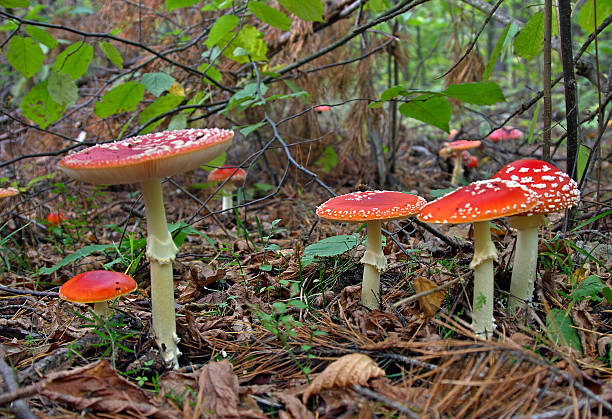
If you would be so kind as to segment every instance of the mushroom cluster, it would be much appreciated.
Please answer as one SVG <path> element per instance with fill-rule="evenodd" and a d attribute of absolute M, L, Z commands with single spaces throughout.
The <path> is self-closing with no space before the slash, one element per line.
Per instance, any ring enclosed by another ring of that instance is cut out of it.
<path fill-rule="evenodd" d="M 461 140 L 457 140 L 446 144 L 439 152 L 440 157 L 445 158 L 452 156 L 454 157 L 454 166 L 451 181 L 451 185 L 458 185 L 462 174 L 463 166 L 463 152 L 468 150 L 477 148 L 481 145 L 481 141 Z M 469 152 L 466 157 L 470 157 Z"/>

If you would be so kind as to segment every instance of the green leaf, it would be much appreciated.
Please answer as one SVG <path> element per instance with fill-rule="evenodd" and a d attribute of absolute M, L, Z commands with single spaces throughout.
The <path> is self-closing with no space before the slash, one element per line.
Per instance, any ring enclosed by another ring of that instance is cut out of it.
<path fill-rule="evenodd" d="M 221 73 L 213 66 L 208 67 L 208 65 L 206 65 L 207 70 L 205 72 L 206 75 L 217 82 L 218 84 L 221 80 L 221 76 L 222 77 Z M 204 79 L 204 83 L 210 84 L 209 80 L 208 79 Z"/>
<path fill-rule="evenodd" d="M 246 24 L 240 31 L 236 37 L 232 40 L 234 33 L 228 33 L 221 43 L 225 44 L 230 41 L 228 46 L 223 53 L 225 56 L 239 63 L 245 63 L 249 62 L 249 57 L 246 55 L 236 55 L 235 51 L 241 48 L 248 54 L 253 61 L 263 61 L 267 59 L 266 56 L 268 49 L 267 45 L 263 39 L 263 34 L 253 26 Z"/>
<path fill-rule="evenodd" d="M 251 1 L 248 5 L 249 10 L 260 20 L 282 30 L 287 31 L 290 29 L 292 21 L 281 11 L 269 6 L 264 1 Z"/>
<path fill-rule="evenodd" d="M 304 250 L 304 257 L 326 257 L 337 256 L 350 250 L 357 246 L 361 241 L 361 236 L 358 234 L 352 234 L 350 235 L 339 235 L 326 238 L 318 242 L 308 246 Z"/>
<path fill-rule="evenodd" d="M 73 105 L 78 98 L 78 88 L 74 80 L 67 74 L 52 72 L 48 80 L 48 90 L 51 97 L 57 103 L 68 107 Z"/>
<path fill-rule="evenodd" d="M 23 115 L 44 129 L 51 123 L 55 121 L 61 117 L 65 108 L 61 105 L 53 100 L 48 90 L 48 81 L 44 81 L 36 85 L 25 95 L 20 104 Z"/>
<path fill-rule="evenodd" d="M 466 103 L 478 105 L 490 105 L 495 103 L 504 102 L 505 98 L 500 88 L 496 83 L 488 82 L 474 82 L 476 83 L 452 84 L 443 92 L 450 97 L 454 98 Z"/>
<path fill-rule="evenodd" d="M 140 123 L 141 125 L 153 118 L 170 111 L 174 109 L 183 101 L 184 97 L 182 96 L 169 95 L 162 96 L 158 98 L 141 112 L 140 117 Z M 163 122 L 163 118 L 147 126 L 145 129 L 141 130 L 140 134 L 144 134 L 152 131 L 157 126 Z"/>
<path fill-rule="evenodd" d="M 555 308 L 549 312 L 546 318 L 548 330 L 553 338 L 558 344 L 571 347 L 577 350 L 581 353 L 583 352 L 580 340 L 576 330 L 573 326 L 572 320 L 566 312 Z"/>
<path fill-rule="evenodd" d="M 247 127 L 240 128 L 240 132 L 243 136 L 247 136 L 261 127 L 267 124 L 267 122 L 265 121 L 261 121 L 255 124 L 245 126 Z"/>
<path fill-rule="evenodd" d="M 447 195 L 457 189 L 455 188 L 449 188 L 447 189 L 434 189 L 430 191 L 430 196 L 433 198 L 438 198 Z"/>
<path fill-rule="evenodd" d="M 66 48 L 57 58 L 53 66 L 53 70 L 60 73 L 64 73 L 70 75 L 75 80 L 85 74 L 93 56 L 93 47 L 84 43 L 84 42 L 79 41 Z"/>
<path fill-rule="evenodd" d="M 514 40 L 514 54 L 515 54 L 527 60 L 530 60 L 537 56 L 543 49 L 544 23 L 544 12 L 537 12 L 528 20 L 521 31 L 517 35 Z"/>
<path fill-rule="evenodd" d="M 591 275 L 584 279 L 579 285 L 571 294 L 572 300 L 576 302 L 580 302 L 588 298 L 593 299 L 599 300 L 598 295 L 603 289 L 607 287 L 601 280 L 597 275 Z"/>
<path fill-rule="evenodd" d="M 322 0 L 278 0 L 279 3 L 289 11 L 299 17 L 300 19 L 308 21 L 315 21 L 322 22 L 323 18 L 324 6 Z"/>
<path fill-rule="evenodd" d="M 136 81 L 129 81 L 129 82 L 119 85 L 110 90 L 102 97 L 101 102 L 95 103 L 94 112 L 98 117 L 103 118 L 119 113 L 129 111 L 134 111 L 143 98 L 144 92 L 144 86 Z"/>
<path fill-rule="evenodd" d="M 227 155 L 224 151 L 223 153 L 211 160 L 207 162 L 203 165 L 201 167 L 208 172 L 209 172 L 215 169 L 215 168 L 223 166 L 225 164 Z"/>
<path fill-rule="evenodd" d="M 335 151 L 331 146 L 327 146 L 319 157 L 314 164 L 321 169 L 325 173 L 329 173 L 331 169 L 337 166 L 338 159 L 337 155 Z"/>
<path fill-rule="evenodd" d="M 487 81 L 494 67 L 500 56 L 508 34 L 513 23 L 509 23 L 504 30 L 498 39 L 492 51 L 488 61 L 485 67 L 482 78 L 485 83 Z"/>
<path fill-rule="evenodd" d="M 612 289 L 609 287 L 607 287 L 602 290 L 603 297 L 604 296 L 608 303 L 612 304 Z M 612 349 L 611 347 L 611 351 L 612 353 Z"/>
<path fill-rule="evenodd" d="M 175 83 L 175 79 L 171 76 L 163 72 L 155 72 L 153 73 L 146 73 L 142 75 L 141 82 L 147 89 L 156 96 L 159 97 L 163 92 L 167 90 Z"/>
<path fill-rule="evenodd" d="M 108 42 L 103 42 L 99 45 L 101 49 L 106 56 L 117 68 L 122 69 L 123 67 L 123 59 L 121 55 L 117 49 L 113 45 Z"/>
<path fill-rule="evenodd" d="M 577 22 L 584 31 L 588 34 L 594 32 L 596 27 L 600 25 L 606 17 L 612 14 L 612 1 L 608 0 L 597 0 L 596 7 L 597 23 L 595 23 L 595 17 L 593 0 L 587 0 L 584 4 L 579 13 Z"/>
<path fill-rule="evenodd" d="M 57 47 L 58 41 L 54 37 L 50 35 L 43 29 L 39 27 L 31 25 L 27 25 L 25 29 L 28 34 L 33 38 L 50 49 Z"/>
<path fill-rule="evenodd" d="M 203 43 L 210 48 L 217 44 L 221 41 L 237 26 L 239 22 L 239 18 L 235 15 L 229 14 L 230 15 L 225 15 L 218 18 L 211 28 L 207 40 Z"/>
<path fill-rule="evenodd" d="M 94 253 L 100 253 L 115 247 L 115 244 L 105 244 L 101 245 L 91 245 L 85 246 L 61 260 L 51 268 L 43 267 L 37 272 L 42 275 L 49 275 L 61 268 L 79 260 Z"/>
<path fill-rule="evenodd" d="M 583 227 L 599 219 L 607 216 L 612 215 L 612 210 L 608 210 L 593 217 L 583 222 L 577 226 L 572 229 L 571 232 L 573 232 L 577 231 Z"/>
<path fill-rule="evenodd" d="M 168 130 L 179 130 L 184 129 L 188 127 L 187 119 L 187 115 L 184 113 L 179 113 L 175 115 L 174 115 L 171 120 L 168 126 Z"/>
<path fill-rule="evenodd" d="M 409 102 L 400 105 L 399 110 L 402 115 L 421 121 L 441 129 L 446 132 L 449 132 L 449 124 L 452 113 L 451 107 L 448 101 L 445 97 L 430 97 L 424 100 L 418 100 L 426 97 L 424 95 Z"/>
<path fill-rule="evenodd" d="M 27 7 L 31 4 L 26 0 L 0 0 L 0 6 L 7 8 L 22 7 Z"/>
<path fill-rule="evenodd" d="M 576 178 L 579 183 L 584 173 L 590 152 L 590 149 L 584 145 L 581 144 L 578 151 L 576 167 Z"/>
<path fill-rule="evenodd" d="M 27 80 L 35 74 L 36 74 L 43 64 L 44 54 L 39 44 L 32 39 L 19 36 L 13 36 L 8 44 L 7 58 L 12 67 L 23 75 Z"/>
<path fill-rule="evenodd" d="M 198 0 L 165 0 L 165 6 L 167 11 L 170 12 L 176 9 L 181 8 L 192 6 L 198 3 L 200 1 Z"/>

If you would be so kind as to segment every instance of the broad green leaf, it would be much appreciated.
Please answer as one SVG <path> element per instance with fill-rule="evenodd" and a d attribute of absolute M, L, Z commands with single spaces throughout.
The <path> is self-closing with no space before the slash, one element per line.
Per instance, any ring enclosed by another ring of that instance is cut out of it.
<path fill-rule="evenodd" d="M 170 111 L 174 109 L 183 101 L 184 97 L 182 96 L 169 95 L 162 96 L 158 98 L 141 112 L 140 117 L 140 123 L 141 125 L 153 118 Z M 163 122 L 163 118 L 149 125 L 139 133 L 144 134 L 152 131 L 158 125 Z"/>
<path fill-rule="evenodd" d="M 53 100 L 48 90 L 48 81 L 44 81 L 36 85 L 25 95 L 20 104 L 23 115 L 44 129 L 51 123 L 55 121 L 61 117 L 65 108 L 61 105 Z"/>
<path fill-rule="evenodd" d="M 466 103 L 478 105 L 490 105 L 495 103 L 504 102 L 505 98 L 500 88 L 496 83 L 488 82 L 474 82 L 476 83 L 452 84 L 443 92 L 450 97 L 454 98 Z"/>
<path fill-rule="evenodd" d="M 27 25 L 25 29 L 28 34 L 33 38 L 50 49 L 57 47 L 58 41 L 54 37 L 50 35 L 43 29 L 39 27 L 31 25 Z"/>
<path fill-rule="evenodd" d="M 75 80 L 85 74 L 93 56 L 93 47 L 84 43 L 84 42 L 79 41 L 66 48 L 56 59 L 53 66 L 53 70 L 60 73 L 64 73 L 70 75 Z"/>
<path fill-rule="evenodd" d="M 173 116 L 168 126 L 168 130 L 177 130 L 186 129 L 188 126 L 187 120 L 187 116 L 186 114 L 181 112 Z"/>
<path fill-rule="evenodd" d="M 165 0 L 165 6 L 167 11 L 170 12 L 176 9 L 181 8 L 192 6 L 198 3 L 200 1 L 198 0 Z"/>
<path fill-rule="evenodd" d="M 583 352 L 580 340 L 576 330 L 573 326 L 572 320 L 566 312 L 555 308 L 549 312 L 546 318 L 548 330 L 553 338 L 558 344 L 571 347 L 577 350 L 581 353 Z"/>
<path fill-rule="evenodd" d="M 95 103 L 94 112 L 98 117 L 103 118 L 119 113 L 129 111 L 134 111 L 143 98 L 144 92 L 144 87 L 142 84 L 135 81 L 129 81 L 129 82 L 119 85 L 110 90 L 102 97 L 101 102 Z"/>
<path fill-rule="evenodd" d="M 544 25 L 544 12 L 536 12 L 526 23 L 521 31 L 517 35 L 514 40 L 514 54 L 515 54 L 527 60 L 530 60 L 537 56 L 543 49 Z"/>
<path fill-rule="evenodd" d="M 216 20 L 209 32 L 207 40 L 205 41 L 205 45 L 211 48 L 215 45 L 219 44 L 221 40 L 222 40 L 236 27 L 239 22 L 239 18 L 234 15 L 230 14 L 222 16 Z"/>
<path fill-rule="evenodd" d="M 244 136 L 247 136 L 261 127 L 267 124 L 267 122 L 266 121 L 262 121 L 255 124 L 249 125 L 240 129 L 240 133 Z"/>
<path fill-rule="evenodd" d="M 227 154 L 224 151 L 223 153 L 216 157 L 214 159 L 207 162 L 203 165 L 201 166 L 205 171 L 209 172 L 215 169 L 224 165 L 226 161 Z"/>
<path fill-rule="evenodd" d="M 403 85 L 399 85 L 388 88 L 381 95 L 380 100 L 383 101 L 387 101 L 392 99 L 398 96 L 404 96 L 408 93 L 405 89 Z"/>
<path fill-rule="evenodd" d="M 361 236 L 358 234 L 353 234 L 349 235 L 342 235 L 334 236 L 323 239 L 318 242 L 308 246 L 304 250 L 304 256 L 309 257 L 324 257 L 337 256 L 350 250 L 357 246 L 361 241 Z"/>
<path fill-rule="evenodd" d="M 51 268 L 43 267 L 37 272 L 42 275 L 49 275 L 61 268 L 79 260 L 94 253 L 99 253 L 113 248 L 116 246 L 113 244 L 105 244 L 101 245 L 91 245 L 85 246 L 69 255 L 61 260 Z"/>
<path fill-rule="evenodd" d="M 322 0 L 278 0 L 279 3 L 289 11 L 299 17 L 300 19 L 308 21 L 315 21 L 322 22 L 323 18 L 324 6 Z"/>
<path fill-rule="evenodd" d="M 585 146 L 581 144 L 578 151 L 576 167 L 576 178 L 579 183 L 584 173 L 590 152 L 590 149 Z"/>
<path fill-rule="evenodd" d="M 114 65 L 120 69 L 124 68 L 123 67 L 123 59 L 121 55 L 117 49 L 113 45 L 108 42 L 100 42 L 100 47 L 103 52 L 106 56 Z"/>
<path fill-rule="evenodd" d="M 421 121 L 433 126 L 437 127 L 446 132 L 449 132 L 449 124 L 452 113 L 452 110 L 447 98 L 434 96 L 426 99 L 422 96 L 411 101 L 400 105 L 399 110 L 402 115 Z"/>
<path fill-rule="evenodd" d="M 499 58 L 506 40 L 509 31 L 512 24 L 513 23 L 509 23 L 504 30 L 498 39 L 492 51 L 483 73 L 482 79 L 485 83 L 487 81 L 493 69 Z"/>
<path fill-rule="evenodd" d="M 612 0 L 596 0 L 596 8 L 597 22 L 595 25 L 595 10 L 593 0 L 587 0 L 580 10 L 577 22 L 584 31 L 589 34 L 595 31 L 595 28 L 601 24 L 605 18 L 612 14 Z"/>
<path fill-rule="evenodd" d="M 248 7 L 255 16 L 262 21 L 282 30 L 288 31 L 290 29 L 292 21 L 281 11 L 269 6 L 264 1 L 250 1 Z"/>
<path fill-rule="evenodd" d="M 213 66 L 208 64 L 205 64 L 201 66 L 201 71 L 205 70 L 205 74 L 213 80 L 217 81 L 215 82 L 220 82 L 222 76 L 220 72 Z M 208 84 L 210 84 L 210 81 L 206 78 L 204 78 L 203 81 Z"/>
<path fill-rule="evenodd" d="M 315 161 L 315 165 L 320 168 L 324 173 L 328 173 L 337 165 L 338 159 L 337 155 L 335 151 L 331 146 L 327 146 L 319 158 Z"/>
<path fill-rule="evenodd" d="M 171 76 L 163 72 L 155 72 L 153 73 L 146 73 L 142 75 L 141 82 L 147 89 L 156 96 L 159 97 L 163 92 L 167 90 L 175 83 L 175 79 Z"/>
<path fill-rule="evenodd" d="M 572 292 L 571 297 L 575 302 L 580 302 L 587 298 L 599 300 L 598 294 L 602 292 L 607 287 L 601 280 L 597 275 L 590 275 L 582 281 L 576 289 Z"/>
<path fill-rule="evenodd" d="M 238 56 L 233 53 L 241 47 L 250 57 L 254 61 L 263 61 L 267 59 L 266 56 L 268 49 L 267 45 L 263 39 L 263 34 L 253 26 L 247 24 L 243 27 L 235 38 L 231 40 L 234 34 L 232 33 L 227 34 L 223 41 L 225 43 L 230 42 L 228 46 L 223 53 L 227 57 L 239 63 L 245 63 L 249 62 L 249 57 L 245 55 Z"/>
<path fill-rule="evenodd" d="M 10 64 L 27 79 L 28 79 L 38 72 L 42 65 L 44 58 L 44 54 L 39 44 L 31 38 L 26 38 L 19 36 L 13 36 L 8 44 L 7 58 Z"/>
<path fill-rule="evenodd" d="M 51 97 L 57 103 L 68 107 L 74 104 L 78 98 L 78 88 L 74 80 L 67 74 L 52 72 L 48 80 L 48 90 Z"/>
<path fill-rule="evenodd" d="M 457 189 L 455 188 L 449 188 L 447 189 L 434 189 L 430 191 L 430 196 L 433 198 L 438 198 L 447 195 Z"/>
<path fill-rule="evenodd" d="M 22 7 L 27 7 L 31 4 L 26 0 L 0 0 L 0 6 L 7 8 Z"/>

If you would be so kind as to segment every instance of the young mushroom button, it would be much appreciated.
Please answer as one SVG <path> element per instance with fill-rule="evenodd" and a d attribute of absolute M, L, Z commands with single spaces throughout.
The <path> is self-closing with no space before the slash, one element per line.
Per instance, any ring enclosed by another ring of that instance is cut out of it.
<path fill-rule="evenodd" d="M 164 360 L 172 367 L 178 367 L 178 354 L 174 302 L 174 289 L 172 265 L 177 249 L 168 230 L 161 186 L 161 178 L 192 170 L 220 155 L 230 144 L 233 137 L 233 131 L 213 128 L 214 129 L 192 129 L 154 133 L 130 138 L 112 143 L 100 144 L 70 155 L 60 161 L 59 168 L 70 176 L 78 180 L 96 184 L 119 184 L 140 183 L 145 205 L 147 224 L 147 255 L 150 261 L 153 326 L 157 343 L 161 350 Z"/>
<path fill-rule="evenodd" d="M 386 259 L 382 251 L 381 228 L 382 221 L 406 218 L 415 214 L 427 203 L 424 199 L 415 195 L 393 191 L 366 191 L 350 193 L 333 198 L 320 205 L 315 212 L 318 216 L 326 219 L 356 223 L 366 223 L 367 235 L 367 248 L 360 262 L 364 263 L 364 268 L 361 297 L 361 304 L 371 309 L 380 309 L 380 273 L 386 269 Z"/>
<path fill-rule="evenodd" d="M 474 271 L 474 282 L 472 324 L 475 333 L 483 338 L 491 335 L 495 327 L 493 315 L 493 262 L 497 257 L 497 253 L 490 236 L 489 221 L 495 219 L 528 211 L 537 204 L 537 194 L 518 182 L 494 179 L 471 183 L 429 203 L 423 207 L 418 215 L 418 219 L 425 222 L 450 224 L 465 223 L 473 223 L 474 239 L 474 255 L 470 266 Z"/>
<path fill-rule="evenodd" d="M 551 164 L 537 159 L 522 159 L 505 165 L 493 178 L 516 181 L 537 193 L 538 197 L 538 204 L 529 211 L 510 218 L 510 225 L 517 229 L 517 238 L 508 305 L 509 312 L 513 313 L 532 300 L 537 267 L 538 245 L 538 228 L 546 223 L 545 214 L 560 211 L 576 205 L 580 199 L 580 192 L 575 181 L 566 174 Z"/>

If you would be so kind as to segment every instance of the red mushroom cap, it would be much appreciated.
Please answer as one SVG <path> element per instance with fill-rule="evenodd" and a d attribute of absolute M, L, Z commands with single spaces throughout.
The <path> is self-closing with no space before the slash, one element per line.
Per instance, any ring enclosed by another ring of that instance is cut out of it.
<path fill-rule="evenodd" d="M 535 159 L 522 159 L 506 165 L 492 177 L 507 180 L 511 180 L 525 186 L 538 193 L 538 204 L 525 214 L 527 215 L 549 213 L 569 208 L 577 204 L 580 199 L 580 192 L 575 181 L 565 173 L 549 163 Z"/>
<path fill-rule="evenodd" d="M 507 140 L 514 140 L 523 138 L 523 133 L 519 130 L 512 127 L 502 127 L 493 131 L 488 137 L 491 141 L 496 142 Z"/>
<path fill-rule="evenodd" d="M 230 182 L 236 182 L 243 181 L 246 177 L 246 172 L 242 168 L 238 168 L 227 165 L 215 169 L 209 173 L 208 177 L 208 181 L 213 182 L 211 181 L 221 182 L 231 177 Z"/>
<path fill-rule="evenodd" d="M 523 134 L 520 130 L 516 129 L 510 129 L 510 131 L 508 135 L 508 139 L 513 140 L 515 140 L 523 138 Z"/>
<path fill-rule="evenodd" d="M 479 162 L 478 157 L 474 156 L 470 156 L 465 160 L 467 161 L 466 166 L 468 168 L 476 168 L 479 166 Z"/>
<path fill-rule="evenodd" d="M 75 179 L 96 184 L 129 184 L 173 175 L 194 169 L 223 152 L 229 145 L 233 137 L 233 131 L 214 128 L 210 129 L 191 129 L 153 133 L 135 137 L 112 143 L 99 144 L 70 155 L 60 161 L 59 168 Z"/>
<path fill-rule="evenodd" d="M 102 270 L 96 270 L 82 273 L 72 278 L 62 285 L 59 291 L 60 298 L 73 302 L 86 303 L 92 303 L 106 301 L 131 292 L 137 288 L 137 284 L 133 278 L 122 273 Z"/>
<path fill-rule="evenodd" d="M 6 188 L 0 188 L 0 198 L 4 198 L 14 196 L 19 194 L 19 192 L 17 189 L 10 187 Z"/>
<path fill-rule="evenodd" d="M 331 107 L 327 105 L 318 105 L 320 106 L 316 106 L 312 109 L 318 112 L 326 112 L 331 110 Z"/>
<path fill-rule="evenodd" d="M 443 223 L 448 224 L 477 222 L 490 220 L 526 212 L 537 205 L 537 193 L 516 182 L 498 179 L 473 182 L 429 203 L 422 208 L 417 217 L 419 220 L 430 223 Z"/>
<path fill-rule="evenodd" d="M 317 208 L 316 213 L 319 217 L 328 219 L 355 222 L 361 222 L 375 220 L 388 220 L 405 218 L 415 214 L 426 204 L 426 200 L 419 196 L 395 191 L 365 191 L 351 193 L 335 197 L 322 204 Z"/>

